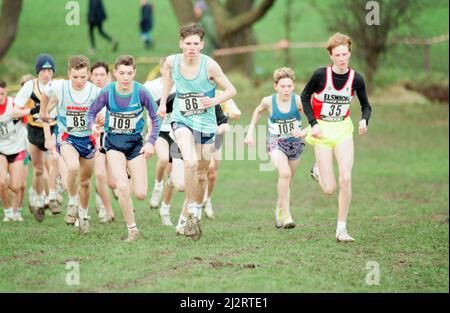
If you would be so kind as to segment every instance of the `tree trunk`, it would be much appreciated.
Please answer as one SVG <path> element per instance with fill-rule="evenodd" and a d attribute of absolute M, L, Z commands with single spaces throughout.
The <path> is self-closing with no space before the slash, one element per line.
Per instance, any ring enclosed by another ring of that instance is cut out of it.
<path fill-rule="evenodd" d="M 240 54 L 218 57 L 217 60 L 220 64 L 225 72 L 232 70 L 238 70 L 250 76 L 252 73 L 254 65 L 254 53 L 246 53 L 244 54 Z M 251 27 L 244 27 L 241 31 L 232 33 L 226 37 L 221 39 L 221 48 L 226 48 L 239 46 L 252 45 L 256 43 L 256 38 Z M 254 4 L 254 0 L 240 1 L 242 0 L 228 0 L 226 4 L 226 8 L 231 17 L 235 16 L 243 12 L 247 12 L 252 10 Z"/>
<path fill-rule="evenodd" d="M 184 25 L 196 21 L 194 13 L 194 10 L 192 1 L 182 0 L 171 0 L 175 13 L 180 24 L 180 25 Z"/>
<path fill-rule="evenodd" d="M 6 54 L 13 42 L 16 36 L 18 30 L 18 26 L 20 14 L 22 6 L 22 0 L 4 0 L 3 3 L 0 18 L 0 62 Z"/>

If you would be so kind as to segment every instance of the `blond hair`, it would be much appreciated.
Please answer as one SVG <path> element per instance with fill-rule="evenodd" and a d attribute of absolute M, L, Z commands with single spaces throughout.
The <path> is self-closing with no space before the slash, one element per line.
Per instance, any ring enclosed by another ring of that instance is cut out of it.
<path fill-rule="evenodd" d="M 330 55 L 331 55 L 334 48 L 341 45 L 347 45 L 350 53 L 351 51 L 352 41 L 350 37 L 341 33 L 337 32 L 332 36 L 329 39 L 327 43 L 326 48 L 328 51 Z"/>
<path fill-rule="evenodd" d="M 277 84 L 279 81 L 280 80 L 284 78 L 290 78 L 294 83 L 295 81 L 295 75 L 294 71 L 291 68 L 287 67 L 284 67 L 277 69 L 274 71 L 273 78 L 275 84 Z"/>
<path fill-rule="evenodd" d="M 88 71 L 90 66 L 90 62 L 89 60 L 86 56 L 82 55 L 76 55 L 70 57 L 68 63 L 68 70 L 70 71 L 71 69 L 80 70 L 80 69 L 87 68 Z"/>

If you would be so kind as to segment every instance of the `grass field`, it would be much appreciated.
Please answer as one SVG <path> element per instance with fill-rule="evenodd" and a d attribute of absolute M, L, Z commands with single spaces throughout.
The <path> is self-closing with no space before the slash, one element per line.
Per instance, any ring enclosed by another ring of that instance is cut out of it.
<path fill-rule="evenodd" d="M 291 230 L 276 230 L 273 224 L 274 209 L 276 198 L 276 172 L 259 172 L 259 165 L 267 160 L 223 161 L 213 200 L 217 220 L 202 220 L 203 238 L 197 242 L 175 235 L 175 230 L 161 225 L 157 211 L 151 211 L 146 202 L 135 201 L 137 218 L 142 238 L 134 244 L 124 244 L 120 238 L 126 234 L 125 224 L 115 199 L 113 204 L 117 219 L 112 225 L 100 225 L 95 215 L 94 202 L 91 197 L 92 230 L 89 235 L 80 237 L 74 228 L 66 226 L 62 216 L 47 216 L 43 223 L 37 223 L 25 208 L 24 223 L 0 223 L 0 292 L 85 292 L 90 291 L 125 292 L 449 292 L 449 286 L 449 151 L 449 105 L 412 101 L 400 105 L 393 96 L 386 101 L 372 101 L 373 114 L 366 137 L 355 136 L 355 161 L 352 180 L 353 196 L 348 223 L 349 233 L 357 239 L 354 244 L 336 244 L 334 237 L 337 209 L 337 196 L 326 197 L 309 177 L 309 170 L 313 162 L 313 150 L 309 145 L 304 152 L 291 195 L 291 211 L 297 227 Z M 25 0 L 18 37 L 0 68 L 0 74 L 17 79 L 23 73 L 32 71 L 36 55 L 46 50 L 56 57 L 58 75 L 64 75 L 67 57 L 72 54 L 87 53 L 86 0 L 80 0 L 82 25 L 69 27 L 65 23 L 65 1 Z M 112 53 L 106 43 L 98 37 L 99 53 L 93 58 L 103 58 L 112 63 L 117 54 L 128 53 L 138 56 L 160 56 L 177 51 L 177 24 L 169 1 L 156 1 L 158 12 L 155 33 L 156 49 L 147 53 L 140 44 L 137 30 L 138 1 L 105 0 L 109 17 L 105 27 L 120 40 L 119 52 Z M 401 48 L 384 60 L 379 80 L 394 80 L 414 75 L 413 70 L 421 66 L 421 52 L 408 53 Z M 269 81 L 256 88 L 242 77 L 230 75 L 238 90 L 236 100 L 243 112 L 241 123 L 247 125 L 254 107 L 263 96 L 273 93 Z M 329 34 L 320 23 L 320 17 L 311 10 L 312 14 L 300 15 L 294 24 L 299 33 L 300 42 L 325 40 Z M 266 18 L 254 26 L 261 42 L 276 42 L 283 26 L 278 22 L 283 13 L 283 2 L 279 0 Z M 301 79 L 307 78 L 314 69 L 329 61 L 325 53 L 309 50 L 295 52 L 295 65 Z M 448 31 L 448 12 L 431 8 L 418 17 L 428 22 L 416 36 L 425 37 Z M 433 71 L 448 74 L 448 43 L 431 48 Z M 267 52 L 257 55 L 257 66 L 263 66 L 267 75 L 277 66 L 282 65 L 283 55 L 271 55 L 271 63 L 267 62 Z M 78 262 L 80 269 L 80 285 L 72 286 L 66 285 L 66 262 Z M 380 271 L 380 285 L 366 285 L 369 262 L 378 262 Z M 176 222 L 184 194 L 175 194 L 172 206 L 172 221 Z M 138 80 L 142 80 L 153 65 L 149 64 L 138 67 Z M 357 125 L 360 110 L 356 100 L 352 107 L 353 123 Z M 148 170 L 151 191 L 154 172 L 155 158 L 151 158 Z M 299 11 L 309 7 L 298 1 L 293 1 Z M 127 19 L 120 17 L 122 12 L 127 12 Z"/>
<path fill-rule="evenodd" d="M 115 201 L 114 207 L 118 220 L 112 225 L 98 225 L 91 200 L 92 232 L 81 238 L 74 228 L 66 226 L 62 216 L 48 216 L 41 225 L 26 211 L 24 223 L 1 223 L 0 228 L 0 291 L 70 291 L 226 292 L 448 292 L 448 203 L 448 159 L 448 106 L 440 104 L 413 104 L 402 106 L 391 103 L 374 103 L 374 114 L 367 137 L 356 137 L 356 160 L 353 173 L 353 198 L 349 218 L 349 231 L 356 239 L 355 244 L 337 244 L 334 239 L 337 197 L 326 198 L 320 191 L 318 185 L 310 180 L 308 172 L 313 160 L 313 150 L 307 146 L 292 192 L 291 210 L 298 227 L 291 230 L 276 230 L 273 224 L 273 212 L 276 199 L 276 172 L 259 172 L 260 161 L 224 161 L 213 201 L 217 217 L 215 221 L 203 220 L 203 238 L 198 242 L 175 236 L 174 229 L 161 226 L 157 212 L 149 209 L 146 202 L 135 202 L 142 239 L 133 244 L 124 244 L 120 239 L 126 233 L 125 224 Z M 248 123 L 252 102 L 271 91 L 267 86 L 253 94 L 245 90 L 237 99 L 244 111 L 243 122 Z M 66 262 L 77 261 L 80 267 L 80 286 L 68 286 L 65 282 Z M 378 262 L 380 269 L 380 285 L 366 285 L 365 280 L 369 270 L 365 268 L 368 261 Z M 172 220 L 176 221 L 183 195 L 176 193 L 172 207 Z M 153 179 L 155 158 L 149 162 L 149 178 Z M 360 117 L 356 103 L 353 109 L 354 122 Z"/>

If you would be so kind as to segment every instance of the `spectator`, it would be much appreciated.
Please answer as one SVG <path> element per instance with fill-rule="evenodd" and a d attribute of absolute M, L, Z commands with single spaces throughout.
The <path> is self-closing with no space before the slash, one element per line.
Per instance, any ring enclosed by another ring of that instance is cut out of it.
<path fill-rule="evenodd" d="M 107 18 L 102 1 L 103 0 L 89 0 L 88 19 L 89 26 L 90 44 L 91 44 L 90 53 L 94 54 L 96 48 L 95 44 L 94 29 L 98 28 L 100 35 L 104 38 L 110 43 L 112 43 L 112 51 L 116 51 L 118 47 L 118 42 L 112 38 L 104 32 L 102 24 Z"/>
<path fill-rule="evenodd" d="M 148 49 L 152 48 L 154 43 L 151 32 L 153 28 L 153 4 L 149 3 L 149 1 L 147 0 L 142 0 L 140 1 L 141 5 L 141 13 L 140 30 L 140 34 L 141 40 L 144 44 L 145 48 Z"/>

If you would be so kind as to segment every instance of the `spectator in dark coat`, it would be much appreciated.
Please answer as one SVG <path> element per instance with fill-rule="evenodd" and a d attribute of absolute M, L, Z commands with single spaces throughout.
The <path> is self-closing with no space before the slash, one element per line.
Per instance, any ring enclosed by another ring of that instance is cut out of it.
<path fill-rule="evenodd" d="M 153 5 L 146 0 L 141 0 L 141 11 L 140 32 L 141 40 L 144 44 L 146 49 L 148 49 L 152 47 L 154 42 L 152 36 L 151 32 L 153 27 Z"/>
<path fill-rule="evenodd" d="M 112 51 L 116 51 L 118 46 L 118 42 L 112 39 L 109 35 L 104 32 L 102 25 L 107 18 L 102 1 L 103 0 L 89 0 L 88 16 L 89 30 L 91 48 L 91 52 L 95 54 L 95 48 L 96 48 L 95 44 L 94 29 L 98 28 L 100 35 L 104 38 L 110 43 L 112 44 Z"/>

